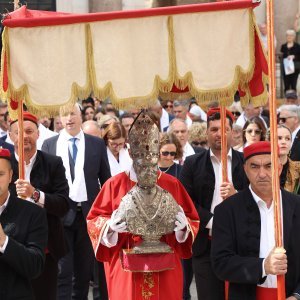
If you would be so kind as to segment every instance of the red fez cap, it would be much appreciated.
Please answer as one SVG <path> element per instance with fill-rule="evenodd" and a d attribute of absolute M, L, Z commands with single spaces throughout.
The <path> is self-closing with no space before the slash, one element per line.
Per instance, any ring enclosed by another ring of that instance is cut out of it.
<path fill-rule="evenodd" d="M 0 147 L 0 158 L 4 158 L 5 159 L 10 160 L 11 156 L 11 154 L 9 150 L 5 148 Z"/>
<path fill-rule="evenodd" d="M 244 157 L 245 161 L 249 158 L 256 155 L 269 154 L 271 154 L 271 145 L 269 141 L 260 141 L 255 143 L 254 143 L 244 148 Z"/>
<path fill-rule="evenodd" d="M 213 115 L 217 113 L 221 114 L 220 113 L 220 107 L 214 107 L 208 110 L 210 111 L 207 112 L 207 116 L 208 118 Z M 233 123 L 235 119 L 235 118 L 232 113 L 228 110 L 226 108 L 226 117 L 230 118 Z"/>
<path fill-rule="evenodd" d="M 23 120 L 26 121 L 30 121 L 34 123 L 38 126 L 38 118 L 34 115 L 28 112 L 29 111 L 24 111 L 26 112 L 23 112 Z M 9 123 L 12 125 L 14 123 L 18 121 L 18 119 L 14 119 L 16 120 L 13 120 Z"/>

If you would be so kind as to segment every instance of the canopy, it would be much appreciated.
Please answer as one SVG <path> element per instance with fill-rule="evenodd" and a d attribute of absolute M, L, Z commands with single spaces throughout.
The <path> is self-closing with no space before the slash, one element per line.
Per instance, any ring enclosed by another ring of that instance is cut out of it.
<path fill-rule="evenodd" d="M 79 99 L 87 98 L 91 94 L 101 99 L 110 98 L 113 104 L 120 108 L 125 108 L 130 106 L 145 107 L 154 103 L 160 93 L 168 93 L 174 89 L 186 90 L 201 103 L 212 100 L 216 100 L 223 104 L 231 104 L 236 90 L 240 89 L 244 104 L 250 100 L 256 105 L 263 105 L 267 99 L 266 88 L 267 62 L 260 41 L 254 16 L 253 9 L 257 4 L 249 0 L 233 1 L 129 11 L 87 14 L 71 14 L 30 10 L 24 6 L 6 16 L 4 23 L 1 75 L 1 97 L 10 101 L 11 107 L 15 108 L 19 100 L 23 100 L 31 111 L 41 114 L 46 111 L 55 114 L 61 105 L 72 104 Z"/>

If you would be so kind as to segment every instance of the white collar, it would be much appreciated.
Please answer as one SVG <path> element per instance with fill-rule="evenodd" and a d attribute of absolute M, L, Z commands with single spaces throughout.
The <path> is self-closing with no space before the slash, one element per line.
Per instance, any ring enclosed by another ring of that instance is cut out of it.
<path fill-rule="evenodd" d="M 253 190 L 251 186 L 251 185 L 250 183 L 249 188 L 251 193 L 254 199 L 257 204 L 258 205 L 263 202 L 266 206 L 266 202 L 257 195 Z M 273 202 L 274 204 L 273 200 L 272 203 L 269 209 L 273 208 Z M 280 192 L 280 200 L 282 196 L 281 194 L 281 190 Z"/>
<path fill-rule="evenodd" d="M 227 157 L 231 159 L 232 161 L 232 149 L 231 146 L 228 152 Z M 209 151 L 210 149 L 210 157 L 216 157 L 214 158 L 218 159 L 212 151 L 210 147 Z"/>
<path fill-rule="evenodd" d="M 7 207 L 10 195 L 9 191 L 8 194 L 8 195 L 6 200 L 3 205 L 0 206 L 0 216 L 2 213 L 5 209 Z"/>
<path fill-rule="evenodd" d="M 31 158 L 29 162 L 30 163 L 26 165 L 31 165 L 35 162 L 37 154 L 37 150 L 35 153 Z M 17 153 L 15 151 L 15 157 L 18 162 L 19 162 L 19 157 Z"/>
<path fill-rule="evenodd" d="M 75 138 L 80 139 L 78 140 L 82 139 L 83 133 L 82 129 L 80 129 L 79 133 L 77 135 L 73 136 L 68 133 L 64 128 L 63 130 L 61 130 L 60 134 L 62 134 L 65 138 L 65 139 L 69 141 L 70 139 Z"/>

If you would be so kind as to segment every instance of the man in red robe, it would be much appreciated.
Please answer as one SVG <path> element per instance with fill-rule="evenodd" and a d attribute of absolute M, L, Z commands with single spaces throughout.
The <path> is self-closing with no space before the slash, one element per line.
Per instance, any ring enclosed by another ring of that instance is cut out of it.
<path fill-rule="evenodd" d="M 182 293 L 183 279 L 180 259 L 191 257 L 191 247 L 199 227 L 199 218 L 193 203 L 181 183 L 175 178 L 162 172 L 154 173 L 157 185 L 169 192 L 182 208 L 185 213 L 178 213 L 174 232 L 163 236 L 160 240 L 166 243 L 174 250 L 176 263 L 174 269 L 157 272 L 132 272 L 124 271 L 120 259 L 120 254 L 123 249 L 131 249 L 141 238 L 128 232 L 124 223 L 119 224 L 113 213 L 117 210 L 122 199 L 137 182 L 140 187 L 151 185 L 151 172 L 156 171 L 158 154 L 155 149 L 159 145 L 158 140 L 159 133 L 157 129 L 157 139 L 153 144 L 153 139 L 156 133 L 152 120 L 142 112 L 133 125 L 129 137 L 131 144 L 131 152 L 134 163 L 134 169 L 128 175 L 124 172 L 113 177 L 106 182 L 99 193 L 87 218 L 89 233 L 97 259 L 104 262 L 105 270 L 108 286 L 109 297 L 111 300 L 128 299 L 141 300 L 139 299 L 152 300 L 162 299 L 177 300 L 182 299 Z M 145 120 L 150 130 L 144 130 L 142 124 Z"/>

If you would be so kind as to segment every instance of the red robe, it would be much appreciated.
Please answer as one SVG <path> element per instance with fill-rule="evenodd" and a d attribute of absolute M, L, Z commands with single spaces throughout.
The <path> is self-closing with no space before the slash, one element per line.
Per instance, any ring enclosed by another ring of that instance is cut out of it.
<path fill-rule="evenodd" d="M 162 237 L 160 241 L 164 241 L 173 248 L 176 258 L 176 265 L 175 269 L 158 272 L 147 273 L 139 272 L 129 272 L 122 269 L 119 256 L 121 250 L 133 246 L 134 241 L 140 237 L 135 237 L 129 233 L 122 233 L 118 235 L 118 241 L 116 246 L 109 248 L 100 243 L 102 237 L 108 221 L 113 211 L 117 209 L 122 198 L 136 183 L 130 180 L 127 174 L 124 172 L 111 178 L 105 183 L 97 197 L 87 217 L 87 225 L 90 238 L 92 242 L 97 260 L 105 262 L 104 263 L 109 295 L 110 300 L 131 299 L 138 300 L 142 299 L 149 300 L 167 299 L 170 300 L 182 300 L 182 294 L 183 278 L 180 258 L 190 258 L 192 256 L 191 247 L 199 228 L 199 217 L 192 201 L 181 183 L 174 177 L 164 173 L 159 173 L 157 184 L 164 189 L 171 193 L 174 198 L 183 209 L 188 219 L 191 232 L 184 243 L 178 243 L 174 233 Z"/>

